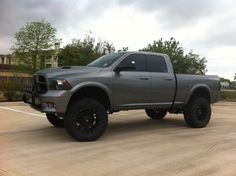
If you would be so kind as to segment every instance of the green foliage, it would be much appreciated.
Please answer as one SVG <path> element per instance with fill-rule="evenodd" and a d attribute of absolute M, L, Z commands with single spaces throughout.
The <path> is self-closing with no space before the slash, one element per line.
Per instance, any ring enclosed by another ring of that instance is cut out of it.
<path fill-rule="evenodd" d="M 230 79 L 220 78 L 220 82 L 226 82 L 230 83 L 232 81 L 228 80 Z"/>
<path fill-rule="evenodd" d="M 22 100 L 23 93 L 24 89 L 24 84 L 18 82 L 18 83 L 11 82 L 11 83 L 2 84 L 0 87 L 0 89 L 3 93 L 4 97 L 6 97 L 7 101 L 11 101 Z"/>
<path fill-rule="evenodd" d="M 1 76 L 0 79 L 0 93 L 3 94 L 5 100 L 10 101 L 22 100 L 22 98 L 24 91 L 24 87 L 25 83 L 30 82 L 32 81 L 32 77 L 27 77 L 19 75 L 21 74 L 15 73 L 14 76 Z"/>
<path fill-rule="evenodd" d="M 234 79 L 235 81 L 236 79 L 236 74 L 235 72 Z"/>
<path fill-rule="evenodd" d="M 229 83 L 229 87 L 222 87 L 225 89 L 232 90 L 236 90 L 236 81 L 230 81 L 229 79 L 221 78 L 220 77 L 220 82 L 228 82 Z"/>
<path fill-rule="evenodd" d="M 60 66 L 63 65 L 86 65 L 92 61 L 105 54 L 107 54 L 115 51 L 113 44 L 112 44 L 107 41 L 98 41 L 97 44 L 95 38 L 89 34 L 88 33 L 83 40 L 77 39 L 72 40 L 72 44 L 67 44 L 64 49 L 60 52 L 59 57 L 58 63 Z"/>
<path fill-rule="evenodd" d="M 230 87 L 231 89 L 235 89 L 236 91 L 236 81 L 231 81 L 230 83 Z"/>
<path fill-rule="evenodd" d="M 128 47 L 122 47 L 122 49 L 119 49 L 118 52 L 127 51 L 128 51 Z"/>
<path fill-rule="evenodd" d="M 230 91 L 222 91 L 220 92 L 221 98 L 221 100 L 228 101 L 236 101 L 236 91 L 232 91 L 234 90 Z"/>
<path fill-rule="evenodd" d="M 15 37 L 16 41 L 13 46 L 12 49 L 19 65 L 25 65 L 35 70 L 44 68 L 45 57 L 49 56 L 48 55 L 52 53 L 47 53 L 47 55 L 45 56 L 45 50 L 49 49 L 55 44 L 56 40 L 56 29 L 51 26 L 51 24 L 43 20 L 39 21 L 36 21 L 28 23 L 27 22 L 25 26 L 19 29 L 21 30 L 15 34 Z"/>
<path fill-rule="evenodd" d="M 32 68 L 26 65 L 11 65 L 11 71 L 14 71 L 18 73 L 27 73 L 31 75 L 36 71 Z"/>
<path fill-rule="evenodd" d="M 164 42 L 162 38 L 156 41 L 156 39 L 152 44 L 148 44 L 148 46 L 140 50 L 141 51 L 147 51 L 168 54 L 172 62 L 174 70 L 177 73 L 190 74 L 205 74 L 207 70 L 206 67 L 206 59 L 203 57 L 202 59 L 198 54 L 194 54 L 192 50 L 187 54 L 184 53 L 184 49 L 180 46 L 180 43 L 173 38 L 169 38 L 171 39 Z"/>

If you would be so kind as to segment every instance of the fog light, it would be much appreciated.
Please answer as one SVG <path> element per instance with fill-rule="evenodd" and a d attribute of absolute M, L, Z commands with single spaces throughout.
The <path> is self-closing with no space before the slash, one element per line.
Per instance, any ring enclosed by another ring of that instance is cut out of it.
<path fill-rule="evenodd" d="M 47 107 L 50 108 L 56 108 L 54 103 L 52 102 L 45 102 L 47 103 Z"/>
<path fill-rule="evenodd" d="M 42 103 L 42 109 L 43 111 L 47 111 L 54 112 L 56 110 L 56 106 L 55 103 L 51 102 L 46 102 Z"/>

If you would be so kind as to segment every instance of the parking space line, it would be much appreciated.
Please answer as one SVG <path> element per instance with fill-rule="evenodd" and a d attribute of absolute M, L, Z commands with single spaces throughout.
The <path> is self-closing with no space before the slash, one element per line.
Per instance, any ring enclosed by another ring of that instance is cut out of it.
<path fill-rule="evenodd" d="M 21 113 L 25 114 L 30 115 L 41 117 L 45 117 L 45 116 L 33 113 L 22 111 L 10 108 L 6 107 L 0 107 L 2 109 L 3 109 L 7 110 Z"/>

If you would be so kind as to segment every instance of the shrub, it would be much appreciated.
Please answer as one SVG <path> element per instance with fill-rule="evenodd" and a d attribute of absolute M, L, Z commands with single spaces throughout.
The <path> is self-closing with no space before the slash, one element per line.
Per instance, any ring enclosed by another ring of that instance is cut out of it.
<path fill-rule="evenodd" d="M 236 91 L 232 91 L 234 90 L 230 91 L 221 91 L 220 96 L 221 94 L 220 98 L 221 97 L 220 99 L 226 101 L 236 101 Z"/>
<path fill-rule="evenodd" d="M 0 90 L 2 90 L 4 96 L 7 100 L 8 101 L 17 101 L 22 100 L 23 93 L 24 89 L 24 84 L 20 83 L 5 83 L 7 84 L 3 84 L 0 86 Z"/>

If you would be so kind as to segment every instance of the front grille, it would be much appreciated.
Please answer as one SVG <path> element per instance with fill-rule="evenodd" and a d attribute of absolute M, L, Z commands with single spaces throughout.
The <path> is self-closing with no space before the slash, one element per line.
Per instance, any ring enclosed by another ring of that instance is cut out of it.
<path fill-rule="evenodd" d="M 47 86 L 47 78 L 46 80 L 45 76 L 41 75 L 35 75 L 34 78 L 34 84 L 35 92 L 38 93 L 46 93 L 48 89 Z"/>
<path fill-rule="evenodd" d="M 38 77 L 38 81 L 42 83 L 45 83 L 46 82 L 46 78 L 43 76 L 39 75 Z"/>

